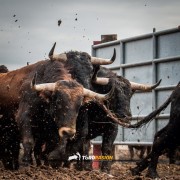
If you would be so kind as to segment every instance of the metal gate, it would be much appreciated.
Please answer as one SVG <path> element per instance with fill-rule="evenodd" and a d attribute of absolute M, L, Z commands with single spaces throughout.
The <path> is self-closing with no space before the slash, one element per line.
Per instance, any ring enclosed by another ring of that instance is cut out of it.
<path fill-rule="evenodd" d="M 118 74 L 128 79 L 128 80 L 140 83 L 155 84 L 158 80 L 162 79 L 161 85 L 151 92 L 139 92 L 134 94 L 131 100 L 131 110 L 134 123 L 139 118 L 147 115 L 162 104 L 169 96 L 174 88 L 180 80 L 180 28 L 175 28 L 173 29 L 165 30 L 131 38 L 119 40 L 114 41 L 92 46 L 92 55 L 98 57 L 111 58 L 114 47 L 116 50 L 116 59 L 114 63 L 108 66 L 108 67 Z M 155 132 L 161 129 L 167 124 L 169 118 L 170 108 L 170 104 L 160 115 L 159 117 L 140 129 L 135 130 L 119 127 L 118 134 L 114 144 L 152 144 Z M 102 138 L 98 137 L 92 142 L 96 143 L 100 143 Z"/>

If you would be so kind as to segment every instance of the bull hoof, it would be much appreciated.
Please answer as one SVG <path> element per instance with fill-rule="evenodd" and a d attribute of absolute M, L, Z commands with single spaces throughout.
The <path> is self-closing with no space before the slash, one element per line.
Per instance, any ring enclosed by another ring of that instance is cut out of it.
<path fill-rule="evenodd" d="M 107 174 L 110 174 L 110 170 L 105 168 L 101 169 L 101 172 L 103 172 Z"/>
<path fill-rule="evenodd" d="M 62 165 L 62 162 L 59 160 L 50 160 L 49 163 L 52 168 L 57 169 Z"/>
<path fill-rule="evenodd" d="M 155 171 L 148 170 L 146 176 L 146 177 L 153 178 L 151 179 L 159 178 L 159 176 L 157 172 Z"/>
<path fill-rule="evenodd" d="M 76 163 L 75 166 L 74 166 L 77 171 L 83 171 L 83 167 L 81 163 L 80 164 Z"/>
<path fill-rule="evenodd" d="M 92 171 L 93 170 L 92 167 L 86 167 L 85 165 L 84 170 L 87 171 Z"/>
<path fill-rule="evenodd" d="M 141 174 L 138 169 L 137 167 L 133 168 L 130 168 L 130 169 L 132 176 L 140 176 Z"/>
<path fill-rule="evenodd" d="M 19 164 L 18 159 L 14 164 L 14 170 L 18 170 L 19 168 Z"/>
<path fill-rule="evenodd" d="M 44 160 L 44 164 L 45 166 L 49 166 L 49 162 L 46 160 Z"/>
<path fill-rule="evenodd" d="M 70 168 L 71 163 L 68 161 L 69 162 L 64 162 L 64 163 L 63 167 L 68 168 Z"/>
<path fill-rule="evenodd" d="M 12 162 L 8 161 L 6 162 L 3 163 L 3 164 L 6 170 L 14 170 Z"/>
<path fill-rule="evenodd" d="M 40 160 L 36 161 L 37 168 L 38 167 L 42 165 Z"/>
<path fill-rule="evenodd" d="M 92 171 L 93 170 L 92 165 L 92 161 L 85 161 L 84 164 L 84 170 L 88 171 Z"/>
<path fill-rule="evenodd" d="M 23 158 L 22 161 L 21 165 L 26 167 L 27 166 L 33 165 L 33 163 L 32 159 L 27 159 Z"/>

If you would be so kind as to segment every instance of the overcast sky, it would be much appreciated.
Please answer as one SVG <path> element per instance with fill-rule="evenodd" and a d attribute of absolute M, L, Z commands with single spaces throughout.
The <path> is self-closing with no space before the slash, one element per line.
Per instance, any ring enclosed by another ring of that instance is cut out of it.
<path fill-rule="evenodd" d="M 71 50 L 85 51 L 91 55 L 91 46 L 94 40 L 100 40 L 102 34 L 117 34 L 119 39 L 127 38 L 139 35 L 151 33 L 153 28 L 155 27 L 157 31 L 174 28 L 180 25 L 180 0 L 0 0 L 0 64 L 4 64 L 11 70 L 19 68 L 26 65 L 27 62 L 33 63 L 43 59 L 48 58 L 48 54 L 54 42 L 57 42 L 56 52 L 60 53 Z M 58 27 L 58 20 L 61 19 L 62 23 Z"/>

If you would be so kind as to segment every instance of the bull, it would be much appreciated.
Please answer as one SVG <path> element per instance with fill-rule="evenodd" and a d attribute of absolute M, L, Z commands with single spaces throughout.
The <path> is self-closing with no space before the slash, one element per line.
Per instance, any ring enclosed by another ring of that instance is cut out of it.
<path fill-rule="evenodd" d="M 0 73 L 4 73 L 8 72 L 8 68 L 4 65 L 0 65 Z"/>
<path fill-rule="evenodd" d="M 152 86 L 134 83 L 130 82 L 126 79 L 120 76 L 118 76 L 110 70 L 97 66 L 94 73 L 92 83 L 94 91 L 101 93 L 105 93 L 109 91 L 110 88 L 114 83 L 115 87 L 114 93 L 111 99 L 106 102 L 106 106 L 102 106 L 96 102 L 91 102 L 81 107 L 80 110 L 77 121 L 77 126 L 76 124 L 77 132 L 75 138 L 69 142 L 67 148 L 67 152 L 69 155 L 78 152 L 84 156 L 88 156 L 90 140 L 98 136 L 102 136 L 102 145 L 101 150 L 103 156 L 112 155 L 113 144 L 118 132 L 118 124 L 122 126 L 129 127 L 129 119 L 131 118 L 130 105 L 130 100 L 133 93 L 137 90 L 149 91 L 153 89 L 159 85 L 160 81 L 156 84 Z M 84 162 L 84 166 L 82 160 L 78 165 L 78 169 L 84 169 L 88 170 L 92 168 L 90 162 L 86 161 Z M 111 163 L 110 161 L 103 161 L 102 163 L 101 170 L 104 172 L 109 172 Z M 96 77 L 97 71 L 99 77 Z M 64 164 L 68 166 L 68 162 Z"/>
<path fill-rule="evenodd" d="M 93 97 L 93 98 L 97 97 L 103 98 L 107 96 L 103 95 L 99 95 L 87 89 L 84 89 L 77 81 L 73 80 L 72 75 L 68 71 L 73 72 L 68 64 L 69 58 L 72 59 L 72 52 L 55 55 L 50 52 L 50 60 L 43 60 L 14 71 L 0 74 L 0 83 L 3 84 L 0 88 L 0 114 L 3 114 L 8 108 L 10 117 L 14 119 L 14 114 L 16 114 L 16 118 L 20 131 L 24 148 L 24 153 L 23 162 L 32 163 L 32 152 L 34 141 L 33 133 L 36 134 L 41 126 L 40 122 L 43 122 L 42 127 L 47 128 L 45 120 L 48 117 L 52 118 L 55 122 L 52 126 L 57 128 L 56 139 L 56 143 L 58 138 L 62 140 L 62 144 L 66 142 L 62 139 L 67 139 L 67 137 L 71 137 L 75 132 L 75 120 L 80 106 L 85 96 Z M 90 73 L 86 75 L 86 80 L 81 83 L 88 87 L 89 87 L 88 80 L 91 76 L 92 65 L 91 62 L 103 61 L 103 59 L 99 59 L 92 57 L 85 53 L 76 52 L 75 55 L 81 59 L 85 58 L 86 66 L 82 67 L 84 63 L 78 64 L 83 70 L 76 73 L 88 71 Z M 36 72 L 37 74 L 36 80 L 39 85 L 35 85 L 35 80 L 34 79 L 31 87 L 30 85 L 33 77 Z M 81 79 L 77 80 L 81 82 Z"/>
<path fill-rule="evenodd" d="M 173 153 L 180 144 L 180 138 L 179 140 L 180 132 L 179 134 L 180 123 L 179 118 L 180 120 L 180 81 L 170 96 L 165 102 L 165 103 L 156 110 L 160 112 L 163 109 L 167 107 L 167 105 L 171 103 L 170 114 L 170 118 L 168 123 L 166 126 L 156 133 L 154 139 L 151 153 L 144 158 L 143 160 L 138 163 L 136 167 L 132 168 L 131 171 L 133 175 L 139 175 L 142 171 L 148 167 L 147 174 L 145 175 L 151 178 L 158 178 L 159 176 L 156 169 L 157 169 L 158 157 L 168 150 L 172 156 L 175 153 Z"/>

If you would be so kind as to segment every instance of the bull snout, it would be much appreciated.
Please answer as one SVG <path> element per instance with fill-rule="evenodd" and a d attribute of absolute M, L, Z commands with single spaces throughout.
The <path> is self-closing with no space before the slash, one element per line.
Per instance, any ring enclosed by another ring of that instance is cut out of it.
<path fill-rule="evenodd" d="M 63 128 L 59 128 L 59 135 L 62 139 L 65 135 L 66 136 L 69 138 L 73 137 L 75 135 L 76 131 L 76 129 L 68 127 L 61 127 Z"/>

